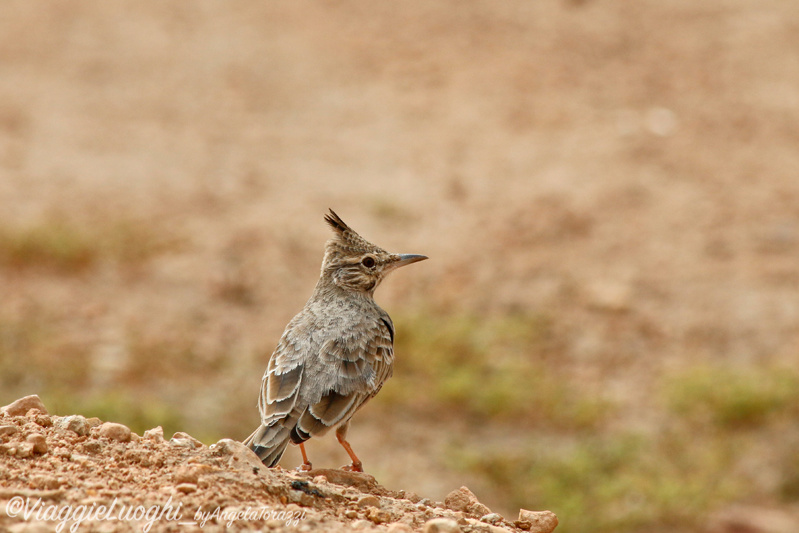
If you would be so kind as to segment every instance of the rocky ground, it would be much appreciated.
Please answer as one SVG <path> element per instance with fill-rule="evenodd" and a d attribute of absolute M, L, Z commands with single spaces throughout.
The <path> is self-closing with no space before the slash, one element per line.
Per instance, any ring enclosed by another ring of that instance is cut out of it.
<path fill-rule="evenodd" d="M 209 447 L 187 434 L 177 432 L 167 441 L 160 426 L 137 435 L 124 425 L 76 415 L 63 417 L 50 415 L 37 396 L 29 396 L 0 408 L 0 531 L 25 532 L 54 531 L 215 531 L 232 530 L 307 531 L 464 532 L 497 533 L 515 531 L 551 532 L 558 524 L 554 513 L 521 510 L 518 519 L 506 518 L 490 511 L 465 486 L 451 492 L 443 502 L 434 502 L 413 493 L 381 487 L 371 475 L 326 469 L 302 473 L 277 468 L 267 470 L 243 444 L 226 438 Z"/>

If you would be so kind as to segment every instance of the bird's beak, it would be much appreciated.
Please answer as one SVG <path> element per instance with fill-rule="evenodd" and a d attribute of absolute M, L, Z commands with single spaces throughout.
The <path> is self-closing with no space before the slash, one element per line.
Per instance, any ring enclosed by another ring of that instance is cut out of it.
<path fill-rule="evenodd" d="M 398 268 L 404 266 L 423 260 L 428 259 L 428 257 L 423 255 L 409 254 L 399 254 L 399 260 L 396 261 L 390 264 L 390 271 Z"/>

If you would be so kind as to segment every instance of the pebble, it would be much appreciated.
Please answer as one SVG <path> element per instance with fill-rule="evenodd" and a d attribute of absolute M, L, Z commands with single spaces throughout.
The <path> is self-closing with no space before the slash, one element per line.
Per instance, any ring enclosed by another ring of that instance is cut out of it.
<path fill-rule="evenodd" d="M 81 436 L 87 436 L 90 428 L 85 417 L 78 415 L 72 415 L 66 417 L 58 418 L 55 423 L 56 427 L 71 431 Z"/>
<path fill-rule="evenodd" d="M 349 509 L 344 512 L 344 514 L 345 518 L 352 519 L 353 519 L 358 517 L 358 512 L 354 510 L 350 509 Z"/>
<path fill-rule="evenodd" d="M 16 451 L 15 455 L 19 458 L 26 458 L 32 456 L 34 448 L 34 444 L 30 442 L 24 442 L 16 445 Z"/>
<path fill-rule="evenodd" d="M 479 516 L 483 516 L 491 514 L 491 510 L 479 501 L 475 495 L 466 487 L 462 487 L 449 493 L 445 499 L 445 505 L 452 510 L 465 512 Z"/>
<path fill-rule="evenodd" d="M 378 509 L 374 507 L 369 507 L 366 511 L 366 518 L 372 522 L 376 524 L 383 524 L 391 521 L 391 516 L 388 512 Z"/>
<path fill-rule="evenodd" d="M 131 439 L 131 430 L 126 426 L 122 424 L 111 422 L 107 422 L 99 425 L 99 435 L 114 441 L 121 442 L 129 442 Z"/>
<path fill-rule="evenodd" d="M 143 466 L 150 466 L 153 464 L 153 460 L 154 455 L 152 453 L 145 450 L 134 449 L 130 449 L 125 451 L 124 458 L 130 462 L 137 463 Z"/>
<path fill-rule="evenodd" d="M 181 483 L 176 486 L 176 490 L 180 492 L 185 494 L 189 494 L 197 491 L 197 485 L 193 483 Z"/>
<path fill-rule="evenodd" d="M 209 448 L 215 456 L 228 457 L 228 466 L 240 470 L 252 472 L 258 472 L 265 467 L 256 454 L 242 443 L 231 439 L 222 439 Z"/>
<path fill-rule="evenodd" d="M 520 508 L 519 517 L 515 524 L 518 528 L 527 530 L 533 533 L 550 533 L 555 529 L 558 524 L 558 518 L 552 511 L 531 511 Z"/>
<path fill-rule="evenodd" d="M 29 410 L 34 409 L 38 409 L 42 414 L 47 414 L 48 412 L 38 395 L 31 395 L 19 399 L 7 405 L 0 408 L 0 414 L 4 413 L 10 416 L 21 416 L 26 415 Z"/>
<path fill-rule="evenodd" d="M 404 498 L 412 502 L 413 503 L 417 503 L 421 501 L 422 499 L 419 495 L 413 492 L 409 491 L 402 491 L 405 492 Z"/>
<path fill-rule="evenodd" d="M 202 442 L 184 432 L 176 432 L 170 440 L 169 443 L 175 446 L 185 447 L 190 449 L 194 449 L 201 448 L 204 446 Z"/>
<path fill-rule="evenodd" d="M 0 437 L 10 436 L 15 434 L 18 432 L 18 428 L 15 426 L 10 425 L 6 425 L 4 426 L 0 426 Z"/>
<path fill-rule="evenodd" d="M 103 447 L 102 443 L 96 440 L 93 440 L 82 443 L 82 451 L 87 453 L 94 454 L 102 452 Z"/>
<path fill-rule="evenodd" d="M 42 434 L 38 433 L 32 433 L 27 436 L 26 441 L 32 444 L 33 448 L 33 452 L 39 454 L 45 454 L 48 450 L 48 446 L 45 438 Z"/>
<path fill-rule="evenodd" d="M 36 424 L 42 427 L 52 427 L 52 419 L 49 415 L 43 414 L 36 415 L 34 420 Z"/>
<path fill-rule="evenodd" d="M 423 528 L 423 533 L 461 533 L 461 529 L 455 520 L 444 518 L 434 518 L 427 521 Z"/>
<path fill-rule="evenodd" d="M 163 430 L 162 426 L 157 426 L 157 427 L 147 430 L 144 433 L 143 438 L 154 441 L 160 443 L 165 441 Z"/>
<path fill-rule="evenodd" d="M 199 479 L 199 469 L 190 467 L 179 467 L 173 474 L 173 481 L 178 484 L 189 483 L 193 484 L 197 484 Z"/>
<path fill-rule="evenodd" d="M 363 508 L 371 506 L 371 507 L 375 507 L 380 508 L 380 502 L 379 498 L 373 495 L 368 495 L 359 499 L 357 503 L 358 507 Z"/>
<path fill-rule="evenodd" d="M 490 513 L 485 515 L 480 518 L 480 521 L 491 524 L 497 524 L 503 521 L 503 517 L 496 513 Z"/>

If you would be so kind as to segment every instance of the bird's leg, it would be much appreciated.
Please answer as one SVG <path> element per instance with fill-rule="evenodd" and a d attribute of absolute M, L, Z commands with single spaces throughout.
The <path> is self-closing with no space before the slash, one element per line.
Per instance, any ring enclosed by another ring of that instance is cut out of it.
<path fill-rule="evenodd" d="M 312 470 L 312 465 L 308 458 L 304 447 L 304 443 L 299 443 L 299 446 L 303 460 L 303 464 L 297 467 L 297 470 L 301 472 L 306 472 Z"/>
<path fill-rule="evenodd" d="M 338 427 L 336 431 L 336 435 L 337 439 L 352 460 L 352 464 L 342 467 L 343 470 L 358 472 L 363 472 L 362 463 L 355 454 L 350 444 L 346 439 L 346 434 L 349 427 L 348 422 Z"/>

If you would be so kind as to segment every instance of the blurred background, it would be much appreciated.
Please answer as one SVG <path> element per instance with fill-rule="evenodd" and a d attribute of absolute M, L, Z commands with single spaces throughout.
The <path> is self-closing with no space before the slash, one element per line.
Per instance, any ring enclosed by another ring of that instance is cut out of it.
<path fill-rule="evenodd" d="M 350 439 L 369 471 L 384 485 L 438 499 L 466 484 L 491 508 L 514 519 L 519 507 L 556 511 L 564 532 L 727 531 L 729 516 L 748 512 L 764 531 L 797 512 L 799 485 L 799 4 L 792 2 L 542 0 L 214 2 L 33 2 L 10 0 L 0 5 L 0 405 L 36 393 L 54 414 L 84 414 L 127 424 L 139 432 L 159 424 L 168 432 L 183 430 L 209 443 L 223 437 L 243 439 L 257 426 L 260 377 L 286 323 L 311 296 L 329 231 L 321 218 L 330 206 L 367 239 L 391 251 L 427 254 L 430 260 L 394 274 L 377 292 L 377 300 L 393 316 L 397 331 L 395 376 L 354 421 Z M 333 436 L 308 444 L 315 466 L 334 467 L 348 462 Z M 300 462 L 294 451 L 281 463 L 289 469 Z"/>

